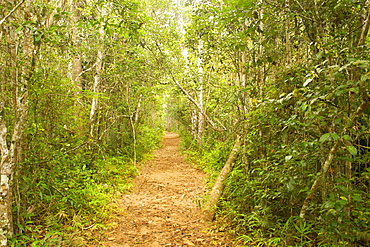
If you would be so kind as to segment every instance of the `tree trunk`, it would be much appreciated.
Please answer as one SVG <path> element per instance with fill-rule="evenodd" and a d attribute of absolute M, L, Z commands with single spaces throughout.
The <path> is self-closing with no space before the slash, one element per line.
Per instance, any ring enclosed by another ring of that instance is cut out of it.
<path fill-rule="evenodd" d="M 175 78 L 171 71 L 169 71 L 172 77 L 172 79 L 176 85 L 185 95 L 196 107 L 201 114 L 208 123 L 210 124 L 211 128 L 217 131 L 224 131 L 228 129 L 218 121 L 218 124 L 221 125 L 222 129 L 218 128 L 216 125 L 208 115 L 204 112 L 202 108 L 194 98 L 189 94 Z"/>
<path fill-rule="evenodd" d="M 205 112 L 204 105 L 204 103 L 203 96 L 204 98 L 203 85 L 203 41 L 199 39 L 198 48 L 198 65 L 197 63 L 198 71 L 198 85 L 199 83 L 198 90 L 198 103 L 201 110 L 198 114 L 197 131 L 197 139 L 198 143 L 202 143 L 204 128 L 204 122 L 205 124 L 204 117 L 202 113 L 203 112 Z"/>
<path fill-rule="evenodd" d="M 324 177 L 327 173 L 332 162 L 335 156 L 334 156 L 339 146 L 340 142 L 340 140 L 338 140 L 331 149 L 327 158 L 325 162 L 322 167 L 320 175 L 317 178 L 314 182 L 306 198 L 305 199 L 299 215 L 301 219 L 304 219 L 309 203 L 314 196 L 322 181 Z"/>
<path fill-rule="evenodd" d="M 7 133 L 7 128 L 4 121 L 3 117 L 4 105 L 1 105 L 0 108 L 1 115 L 0 116 L 0 142 L 1 160 L 0 167 L 1 165 L 0 197 L 0 246 L 7 246 L 7 240 L 8 236 L 12 236 L 13 231 L 12 226 L 12 209 L 11 205 L 12 205 L 11 189 L 10 184 L 13 167 L 10 158 L 10 152 L 8 148 L 6 139 Z"/>
<path fill-rule="evenodd" d="M 301 219 L 304 219 L 310 201 L 313 197 L 324 177 L 327 173 L 330 167 L 335 156 L 334 156 L 340 146 L 342 140 L 338 139 L 333 146 L 329 152 L 329 154 L 325 162 L 322 167 L 320 175 L 317 178 L 312 185 L 309 193 L 305 199 L 299 215 Z M 368 96 L 367 101 L 363 101 L 362 103 L 352 115 L 351 113 L 351 118 L 352 120 L 347 128 L 343 129 L 348 129 L 354 127 L 352 126 L 356 121 L 368 107 L 370 107 L 369 97 Z M 347 146 L 352 144 L 348 143 L 344 142 Z M 345 131 L 342 132 L 345 133 Z"/>
<path fill-rule="evenodd" d="M 99 30 L 99 42 L 100 42 L 98 51 L 97 52 L 96 68 L 94 77 L 93 90 L 93 96 L 91 104 L 90 113 L 90 137 L 94 137 L 94 132 L 96 121 L 96 113 L 98 109 L 98 105 L 99 101 L 98 100 L 99 86 L 101 82 L 101 77 L 103 65 L 104 51 L 104 41 L 105 33 L 104 28 L 104 24 L 103 22 Z M 103 5 L 101 12 L 101 16 L 103 19 L 107 15 L 107 11 L 105 7 Z"/>
<path fill-rule="evenodd" d="M 210 127 L 216 131 L 220 131 L 221 132 L 227 130 L 227 128 L 219 121 L 217 121 L 221 128 L 218 128 L 216 125 L 208 115 L 204 112 L 202 108 L 198 103 L 184 87 L 177 81 L 175 76 L 172 71 L 172 69 L 168 67 L 164 67 L 164 68 L 169 74 L 172 80 L 175 84 L 188 99 L 191 103 L 193 103 L 204 118 L 205 121 L 210 124 Z M 159 49 L 160 54 L 164 57 L 166 57 L 158 44 L 157 46 Z M 155 58 L 160 65 L 161 63 L 157 57 L 155 57 Z M 146 47 L 153 53 L 154 53 L 152 49 L 149 48 L 151 47 Z"/>
<path fill-rule="evenodd" d="M 84 136 L 85 128 L 83 121 L 82 122 L 83 117 L 83 113 L 84 105 L 82 101 L 82 96 L 83 86 L 82 77 L 83 73 L 82 66 L 82 61 L 79 49 L 80 49 L 81 45 L 81 41 L 79 37 L 79 28 L 76 26 L 80 19 L 80 12 L 79 8 L 82 8 L 79 3 L 72 0 L 69 0 L 68 3 L 70 7 L 70 11 L 72 14 L 71 20 L 72 19 L 71 35 L 72 43 L 74 47 L 75 51 L 71 58 L 69 66 L 69 76 L 75 91 L 74 93 L 75 99 L 75 104 L 74 102 L 75 108 L 74 112 L 75 118 L 75 126 L 73 126 L 78 136 L 80 137 Z"/>
<path fill-rule="evenodd" d="M 214 218 L 215 213 L 217 204 L 222 194 L 223 190 L 225 186 L 225 182 L 233 168 L 236 159 L 242 143 L 240 139 L 240 136 L 238 135 L 232 150 L 228 158 L 214 185 L 212 189 L 208 200 L 205 204 L 203 208 L 204 209 L 203 213 L 204 217 L 204 220 L 208 221 L 212 221 Z"/>
<path fill-rule="evenodd" d="M 14 122 L 10 144 L 7 143 L 7 127 L 4 118 L 4 113 L 5 101 L 0 101 L 0 144 L 1 158 L 0 171 L 1 175 L 0 188 L 0 246 L 8 246 L 7 239 L 13 235 L 12 201 L 13 201 L 12 193 L 14 168 L 16 164 L 21 162 L 21 149 L 23 141 L 22 137 L 26 126 L 28 111 L 28 82 L 33 75 L 37 51 L 35 48 L 32 35 L 30 29 L 25 27 L 23 31 L 22 39 L 18 40 L 19 37 L 11 36 L 11 42 L 15 45 L 18 41 L 23 52 L 19 53 L 14 45 L 14 50 L 9 51 L 16 57 L 14 61 L 21 61 L 17 66 L 17 71 L 12 78 L 14 103 Z M 21 15 L 25 12 L 30 13 L 26 20 L 33 18 L 30 10 L 31 4 L 28 0 L 24 1 L 24 8 Z"/>
<path fill-rule="evenodd" d="M 363 23 L 359 23 L 361 24 L 359 25 L 363 27 L 360 29 L 359 34 L 357 38 L 356 46 L 359 47 L 363 46 L 365 43 L 366 38 L 368 34 L 370 25 L 370 12 L 368 12 L 367 14 L 366 12 L 366 17 Z"/>
<path fill-rule="evenodd" d="M 196 139 L 197 137 L 197 121 L 198 123 L 197 116 L 198 118 L 197 111 L 193 109 L 190 111 L 191 127 L 191 133 L 193 138 Z"/>
<path fill-rule="evenodd" d="M 140 94 L 137 105 L 136 109 L 134 113 L 134 122 L 135 124 L 138 123 L 139 118 L 141 109 L 141 104 L 143 96 L 144 95 Z"/>

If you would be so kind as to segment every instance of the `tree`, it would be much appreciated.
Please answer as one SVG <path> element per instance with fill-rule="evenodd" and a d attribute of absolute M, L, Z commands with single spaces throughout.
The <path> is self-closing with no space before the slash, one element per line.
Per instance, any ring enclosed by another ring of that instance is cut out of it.
<path fill-rule="evenodd" d="M 10 68 L 12 69 L 10 82 L 13 87 L 14 119 L 12 125 L 12 132 L 9 146 L 7 139 L 8 128 L 5 119 L 5 110 L 10 108 L 6 103 L 11 103 L 4 98 L 1 99 L 0 106 L 0 148 L 2 157 L 1 162 L 1 180 L 0 203 L 1 207 L 0 216 L 1 220 L 0 227 L 0 242 L 1 246 L 8 246 L 7 237 L 13 235 L 12 203 L 13 199 L 13 179 L 15 166 L 23 161 L 22 155 L 24 144 L 24 133 L 26 126 L 28 111 L 28 86 L 34 74 L 34 66 L 38 47 L 33 36 L 33 29 L 32 25 L 35 20 L 35 14 L 31 9 L 31 5 L 30 1 L 24 1 L 15 5 L 13 9 L 7 14 L 8 18 L 18 19 L 20 15 L 18 8 L 23 4 L 21 10 L 29 14 L 26 18 L 29 24 L 22 28 L 22 39 L 17 39 L 14 27 L 8 26 L 8 44 L 10 47 L 10 56 L 7 57 L 14 60 L 9 63 L 14 66 Z M 2 93 L 2 98 L 6 95 Z M 21 49 L 17 49 L 18 45 Z M 10 17 L 13 13 L 14 16 Z"/>
<path fill-rule="evenodd" d="M 144 31 L 142 27 L 145 17 L 141 6 L 133 1 L 50 1 L 38 0 L 1 3 L 1 31 L 0 62 L 2 66 L 0 76 L 1 127 L 0 144 L 2 158 L 1 163 L 2 203 L 2 225 L 1 240 L 2 246 L 8 245 L 7 238 L 15 245 L 29 245 L 59 241 L 61 245 L 67 244 L 77 245 L 78 240 L 68 240 L 68 231 L 78 232 L 81 226 L 99 218 L 107 208 L 106 184 L 116 183 L 108 187 L 113 191 L 127 183 L 126 179 L 135 173 L 130 162 L 142 159 L 144 155 L 157 145 L 160 137 L 162 119 L 153 113 L 160 109 L 162 102 L 157 99 L 162 89 L 154 87 L 160 76 L 148 76 L 155 70 L 145 67 L 147 58 L 141 43 Z M 118 179 L 114 173 L 116 169 L 126 174 Z M 59 231 L 65 223 L 76 228 Z M 110 174 L 109 179 L 101 174 Z M 56 236 L 65 236 L 64 241 Z"/>
<path fill-rule="evenodd" d="M 188 29 L 189 44 L 195 44 L 196 34 L 202 33 L 206 71 L 212 75 L 205 89 L 212 96 L 207 99 L 207 115 L 214 111 L 227 129 L 242 133 L 243 148 L 227 183 L 219 210 L 236 222 L 234 226 L 246 241 L 270 244 L 274 241 L 280 245 L 317 243 L 335 245 L 342 243 L 355 245 L 364 241 L 363 233 L 367 233 L 366 220 L 354 220 L 359 214 L 363 215 L 368 199 L 364 179 L 368 171 L 365 164 L 368 160 L 367 144 L 363 145 L 357 143 L 368 143 L 369 136 L 364 132 L 368 127 L 368 87 L 367 83 L 368 57 L 363 51 L 367 48 L 368 16 L 368 1 L 353 2 L 319 1 L 277 1 L 210 1 L 205 5 L 199 5 L 193 18 L 193 28 Z M 226 155 L 219 155 L 217 142 L 225 142 L 225 136 L 209 129 L 204 136 L 205 144 L 199 147 L 200 153 L 208 163 L 208 169 L 222 170 L 218 164 Z M 273 228 L 282 230 L 277 235 Z M 360 190 L 354 182 L 362 184 Z M 243 224 L 255 227 L 243 228 Z M 331 237 L 323 237 L 323 232 Z M 287 225 L 275 223 L 282 221 Z"/>

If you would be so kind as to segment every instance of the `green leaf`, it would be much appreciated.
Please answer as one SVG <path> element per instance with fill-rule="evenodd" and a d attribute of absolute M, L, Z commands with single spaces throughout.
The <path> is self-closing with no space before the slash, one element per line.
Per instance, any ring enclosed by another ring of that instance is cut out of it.
<path fill-rule="evenodd" d="M 359 88 L 357 87 L 353 88 L 350 88 L 349 91 L 354 93 L 359 94 Z"/>
<path fill-rule="evenodd" d="M 362 75 L 361 74 L 361 79 L 359 80 L 364 81 L 365 81 L 369 79 L 370 78 L 369 73 L 367 73 Z"/>
<path fill-rule="evenodd" d="M 339 135 L 335 133 L 331 133 L 331 138 L 334 140 L 338 140 L 339 139 Z"/>
<path fill-rule="evenodd" d="M 308 106 L 305 102 L 301 107 L 303 113 L 304 112 L 307 110 Z"/>
<path fill-rule="evenodd" d="M 331 133 L 326 133 L 320 137 L 320 142 L 322 143 L 330 139 L 331 137 Z"/>
<path fill-rule="evenodd" d="M 335 125 L 336 124 L 339 124 L 342 120 L 342 118 L 338 118 L 334 120 Z"/>
<path fill-rule="evenodd" d="M 309 78 L 304 82 L 303 87 L 304 87 L 308 86 L 311 81 L 312 83 L 313 79 L 311 78 Z"/>
<path fill-rule="evenodd" d="M 348 135 L 344 135 L 342 138 L 345 140 L 351 141 L 352 138 Z"/>
<path fill-rule="evenodd" d="M 353 146 L 346 146 L 346 148 L 350 153 L 351 155 L 356 156 L 357 154 L 357 149 Z"/>
<path fill-rule="evenodd" d="M 295 186 L 294 187 L 295 182 L 293 178 L 290 178 L 289 182 L 287 183 L 287 187 L 289 191 L 293 191 Z"/>
<path fill-rule="evenodd" d="M 19 33 L 21 30 L 22 32 L 23 26 L 20 26 L 16 29 L 16 33 Z"/>

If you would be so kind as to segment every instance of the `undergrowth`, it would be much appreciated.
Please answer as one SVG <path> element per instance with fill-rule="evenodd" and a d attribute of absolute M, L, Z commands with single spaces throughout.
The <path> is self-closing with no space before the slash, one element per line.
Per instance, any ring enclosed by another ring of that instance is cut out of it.
<path fill-rule="evenodd" d="M 11 239 L 11 246 L 84 246 L 84 236 L 88 229 L 101 229 L 106 227 L 106 223 L 115 209 L 114 198 L 131 187 L 131 178 L 137 174 L 137 167 L 125 157 L 107 157 L 90 162 L 81 162 L 81 157 L 66 156 L 33 169 L 30 164 L 24 164 L 23 172 L 19 174 L 18 193 L 18 200 L 22 199 L 22 203 L 16 208 L 18 233 Z"/>
<path fill-rule="evenodd" d="M 312 201 L 304 220 L 299 217 L 302 204 L 309 192 L 310 187 L 316 178 L 315 167 L 308 167 L 309 162 L 314 164 L 319 162 L 321 140 L 305 140 L 305 142 L 294 142 L 289 146 L 278 143 L 272 143 L 263 145 L 265 141 L 256 134 L 251 133 L 245 138 L 250 138 L 249 145 L 245 145 L 242 149 L 233 170 L 228 177 L 222 197 L 219 202 L 216 219 L 221 230 L 231 233 L 239 244 L 246 246 L 342 246 L 367 246 L 369 214 L 369 203 L 366 184 L 370 169 L 368 168 L 356 174 L 350 180 L 344 177 L 332 178 L 333 171 L 325 180 L 325 191 L 316 194 L 316 198 Z M 194 145 L 189 137 L 183 138 L 184 150 L 190 160 L 209 174 L 209 189 L 213 184 L 224 164 L 232 144 L 231 141 L 206 141 L 198 146 Z M 346 150 L 342 150 L 337 154 L 338 160 L 345 160 Z M 369 160 L 364 156 L 362 162 Z M 268 153 L 265 157 L 263 152 Z M 359 183 L 360 178 L 363 182 Z"/>
<path fill-rule="evenodd" d="M 15 234 L 9 241 L 11 246 L 19 247 L 24 246 L 85 246 L 110 228 L 109 221 L 118 209 L 115 200 L 132 186 L 131 180 L 139 173 L 136 164 L 147 158 L 162 139 L 164 131 L 159 128 L 150 128 L 143 124 L 137 124 L 135 138 L 130 131 L 119 131 L 115 129 L 110 129 L 105 141 L 88 139 L 82 140 L 82 136 L 76 135 L 64 127 L 55 128 L 53 133 L 45 132 L 40 123 L 37 128 L 33 124 L 27 131 L 29 142 L 24 155 L 24 161 L 16 168 L 13 198 L 14 204 L 13 209 Z"/>

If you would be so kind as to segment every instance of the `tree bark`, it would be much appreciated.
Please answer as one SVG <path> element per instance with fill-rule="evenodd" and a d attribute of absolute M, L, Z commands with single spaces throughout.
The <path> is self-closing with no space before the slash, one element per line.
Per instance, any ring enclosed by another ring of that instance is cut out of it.
<path fill-rule="evenodd" d="M 239 135 L 238 135 L 236 139 L 235 143 L 228 158 L 213 187 L 210 194 L 209 198 L 205 204 L 203 208 L 203 217 L 205 221 L 212 221 L 214 218 L 215 213 L 217 204 L 222 194 L 223 190 L 225 186 L 225 182 L 233 168 L 236 159 L 242 143 L 240 139 L 241 139 Z"/>
<path fill-rule="evenodd" d="M 26 124 L 28 112 L 28 95 L 27 86 L 29 77 L 31 72 L 25 68 L 23 68 L 23 74 L 28 77 L 23 80 L 21 86 L 17 85 L 15 99 L 15 121 L 12 134 L 10 147 L 9 148 L 6 140 L 7 134 L 7 128 L 2 115 L 0 118 L 0 148 L 2 156 L 0 170 L 1 175 L 0 190 L 0 246 L 7 246 L 7 238 L 13 235 L 12 199 L 12 184 L 15 164 L 20 162 L 19 158 L 22 145 L 22 137 Z M 0 110 L 0 112 L 3 112 L 3 104 Z"/>
<path fill-rule="evenodd" d="M 103 65 L 104 51 L 104 40 L 105 34 L 104 27 L 104 23 L 102 23 L 100 28 L 99 31 L 99 41 L 97 42 L 100 42 L 98 51 L 97 52 L 96 68 L 94 77 L 93 90 L 93 96 L 91 104 L 90 113 L 90 137 L 94 137 L 94 132 L 96 121 L 96 113 L 98 109 L 99 99 L 98 101 L 99 86 L 101 82 L 101 77 Z M 103 5 L 101 12 L 101 17 L 104 18 L 107 14 L 107 9 Z"/>
<path fill-rule="evenodd" d="M 304 218 L 306 214 L 309 203 L 318 189 L 332 162 L 335 156 L 335 154 L 339 146 L 340 140 L 337 140 L 333 147 L 332 147 L 326 160 L 322 167 L 321 172 L 317 178 L 314 182 L 307 196 L 304 201 L 299 215 L 301 219 L 305 219 Z"/>
<path fill-rule="evenodd" d="M 21 162 L 23 138 L 23 133 L 26 127 L 28 112 L 28 81 L 32 78 L 35 66 L 37 52 L 30 29 L 25 27 L 23 31 L 22 39 L 18 40 L 19 37 L 11 36 L 10 42 L 16 44 L 18 41 L 22 51 L 20 54 L 17 50 L 15 45 L 10 52 L 13 52 L 15 61 L 20 61 L 21 63 L 17 65 L 17 73 L 12 77 L 14 104 L 14 124 L 12 128 L 12 134 L 9 146 L 7 142 L 7 127 L 4 118 L 4 113 L 5 101 L 0 103 L 0 149 L 1 153 L 0 174 L 1 181 L 0 182 L 0 246 L 8 246 L 7 239 L 13 235 L 13 228 L 12 205 L 13 198 L 12 194 L 14 169 L 15 165 Z M 28 0 L 21 3 L 24 3 L 24 8 L 21 14 L 25 12 L 30 13 L 26 20 L 33 18 L 32 14 L 30 10 L 32 3 Z"/>
<path fill-rule="evenodd" d="M 369 31 L 370 23 L 370 12 L 368 12 L 367 14 L 366 12 L 366 17 L 363 24 L 361 22 L 360 25 L 362 25 L 362 28 L 357 39 L 356 46 L 359 47 L 364 45 L 365 43 L 366 38 Z"/>
<path fill-rule="evenodd" d="M 141 109 L 141 104 L 143 96 L 144 95 L 140 94 L 137 105 L 134 115 L 134 122 L 135 124 L 138 123 L 139 118 Z"/>
<path fill-rule="evenodd" d="M 11 179 L 12 169 L 12 164 L 10 161 L 10 151 L 9 151 L 6 139 L 7 133 L 7 128 L 4 121 L 2 114 L 3 114 L 3 105 L 1 105 L 0 112 L 1 112 L 0 119 L 0 145 L 1 157 L 0 170 L 1 174 L 0 189 L 0 246 L 7 246 L 7 238 L 12 235 L 12 218 L 11 207 L 12 203 L 10 183 Z"/>
<path fill-rule="evenodd" d="M 203 97 L 204 99 L 203 86 L 203 41 L 199 39 L 198 48 L 198 65 L 197 63 L 198 71 L 198 85 L 199 83 L 198 92 L 198 103 L 200 108 L 200 112 L 198 113 L 197 132 L 197 137 L 198 143 L 202 143 L 204 128 L 204 116 L 201 112 L 205 112 Z"/>
<path fill-rule="evenodd" d="M 25 2 L 25 0 L 23 0 L 17 4 L 2 20 L 0 20 L 0 25 L 2 25 L 6 20 L 8 18 Z"/>

